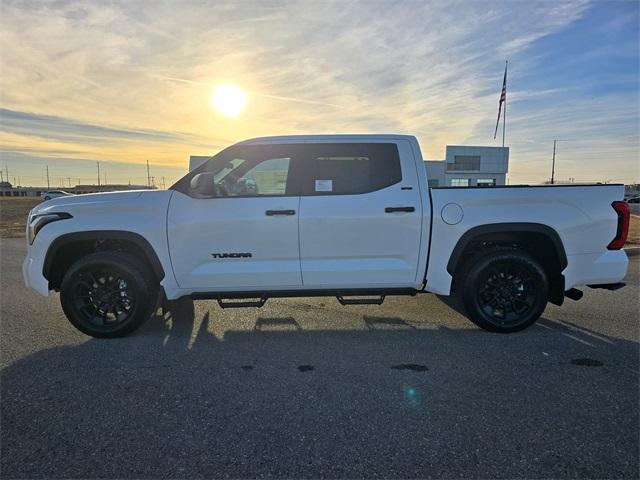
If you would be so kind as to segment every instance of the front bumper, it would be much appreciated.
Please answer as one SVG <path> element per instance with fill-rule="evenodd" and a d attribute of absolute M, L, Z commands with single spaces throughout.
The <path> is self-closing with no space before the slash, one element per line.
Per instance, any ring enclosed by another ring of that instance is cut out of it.
<path fill-rule="evenodd" d="M 36 255 L 33 248 L 29 248 L 26 257 L 23 262 L 22 268 L 23 278 L 26 286 L 35 290 L 43 296 L 48 296 L 49 290 L 49 283 L 43 274 L 43 267 L 44 255 Z"/>

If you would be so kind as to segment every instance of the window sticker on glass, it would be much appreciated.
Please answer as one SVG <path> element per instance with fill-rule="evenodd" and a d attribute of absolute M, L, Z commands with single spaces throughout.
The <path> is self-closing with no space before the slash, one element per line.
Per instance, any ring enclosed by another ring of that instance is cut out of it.
<path fill-rule="evenodd" d="M 332 192 L 333 190 L 333 181 L 331 180 L 315 180 L 315 191 L 318 192 Z"/>

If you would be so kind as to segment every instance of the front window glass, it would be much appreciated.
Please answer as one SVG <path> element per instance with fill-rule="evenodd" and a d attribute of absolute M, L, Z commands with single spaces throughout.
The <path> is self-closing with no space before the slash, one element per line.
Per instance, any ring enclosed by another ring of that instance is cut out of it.
<path fill-rule="evenodd" d="M 217 183 L 221 181 L 231 172 L 241 165 L 246 160 L 242 159 L 232 159 L 228 164 L 215 174 L 214 178 L 214 182 Z"/>
<path fill-rule="evenodd" d="M 177 183 L 173 188 L 197 197 L 221 197 L 244 196 L 279 195 L 289 194 L 288 189 L 289 172 L 296 147 L 289 145 L 242 145 L 229 148 L 212 157 Z"/>
<path fill-rule="evenodd" d="M 227 190 L 229 196 L 248 195 L 285 195 L 286 189 L 290 158 L 278 158 L 276 159 L 269 159 L 262 161 L 248 170 L 241 174 L 244 169 L 240 167 L 230 172 L 223 178 L 217 182 L 222 188 Z M 244 160 L 241 165 L 245 163 Z"/>

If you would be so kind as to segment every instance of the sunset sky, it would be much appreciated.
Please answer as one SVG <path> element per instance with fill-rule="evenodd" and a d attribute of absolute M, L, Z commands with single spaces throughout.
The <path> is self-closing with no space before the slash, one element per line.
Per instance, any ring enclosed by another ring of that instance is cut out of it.
<path fill-rule="evenodd" d="M 146 183 L 146 159 L 151 163 L 152 175 L 169 185 L 185 173 L 189 155 L 207 155 L 241 139 L 267 135 L 321 133 L 403 133 L 417 135 L 426 159 L 443 159 L 446 144 L 501 145 L 493 136 L 505 59 L 509 59 L 507 145 L 511 147 L 509 183 L 540 183 L 549 178 L 553 138 L 567 140 L 559 143 L 556 178 L 580 181 L 640 182 L 639 137 L 639 2 L 379 2 L 267 1 L 205 2 L 169 1 L 87 2 L 2 0 L 0 16 L 0 167 L 23 185 L 46 185 L 45 166 L 49 166 L 53 186 L 69 182 L 96 183 L 96 160 L 110 183 Z M 223 83 L 246 91 L 246 107 L 234 117 L 228 117 L 211 107 L 212 90 Z"/>

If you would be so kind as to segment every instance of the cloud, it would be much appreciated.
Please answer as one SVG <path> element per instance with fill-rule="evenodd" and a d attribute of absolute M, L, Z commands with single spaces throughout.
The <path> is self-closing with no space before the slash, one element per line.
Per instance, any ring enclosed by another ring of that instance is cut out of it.
<path fill-rule="evenodd" d="M 143 2 L 3 2 L 0 37 L 3 44 L 0 104 L 10 113 L 6 125 L 13 148 L 27 147 L 37 134 L 40 148 L 80 150 L 86 159 L 99 157 L 136 162 L 152 154 L 166 164 L 184 165 L 189 153 L 212 153 L 226 144 L 246 138 L 275 134 L 355 132 L 393 132 L 417 134 L 427 158 L 443 158 L 445 144 L 491 143 L 505 56 L 510 58 L 509 137 L 513 139 L 512 158 L 527 154 L 525 138 L 545 145 L 554 134 L 545 124 L 566 132 L 566 123 L 576 126 L 571 135 L 598 135 L 594 126 L 579 123 L 585 115 L 602 120 L 615 117 L 606 100 L 590 102 L 575 84 L 558 84 L 543 78 L 535 85 L 523 83 L 548 53 L 532 51 L 538 42 L 570 27 L 590 13 L 590 5 L 582 1 L 554 3 L 424 2 L 369 1 L 365 2 L 209 2 L 160 0 L 151 4 Z M 210 89 L 218 83 L 235 83 L 249 92 L 248 109 L 234 121 L 220 117 L 209 107 Z M 633 102 L 623 96 L 618 100 L 626 112 L 621 120 L 627 130 L 634 117 Z M 525 180 L 541 176 L 534 168 L 514 169 Z M 562 113 L 551 102 L 565 94 Z"/>
<path fill-rule="evenodd" d="M 194 137 L 190 135 L 172 132 L 164 132 L 149 130 L 136 130 L 116 128 L 76 121 L 62 117 L 29 113 L 0 108 L 0 127 L 4 132 L 22 135 L 35 136 L 65 141 L 100 142 L 109 142 L 117 139 L 124 140 L 140 140 L 162 142 L 194 142 Z"/>

